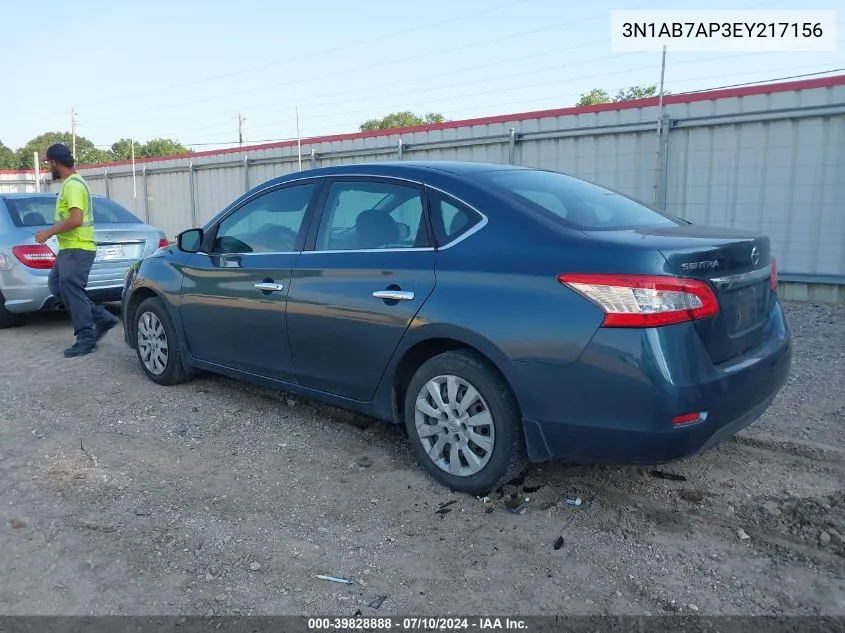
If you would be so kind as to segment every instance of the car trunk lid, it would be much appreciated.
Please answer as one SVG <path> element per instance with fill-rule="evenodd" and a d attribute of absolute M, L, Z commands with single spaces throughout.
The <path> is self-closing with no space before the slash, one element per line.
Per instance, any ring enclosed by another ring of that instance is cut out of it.
<path fill-rule="evenodd" d="M 160 237 L 144 225 L 120 225 L 116 224 L 100 227 L 95 224 L 95 240 L 97 244 L 97 253 L 95 263 L 108 263 L 115 262 L 136 261 L 158 248 Z"/>
<path fill-rule="evenodd" d="M 766 237 L 742 231 L 691 225 L 625 231 L 593 231 L 590 235 L 613 241 L 623 241 L 629 246 L 657 250 L 666 260 L 664 274 L 706 281 L 712 285 L 719 304 L 719 312 L 716 316 L 694 322 L 695 327 L 713 362 L 722 363 L 753 349 L 764 341 L 768 333 L 769 321 L 768 316 L 775 302 L 775 291 L 772 287 L 772 263 L 770 240 Z"/>

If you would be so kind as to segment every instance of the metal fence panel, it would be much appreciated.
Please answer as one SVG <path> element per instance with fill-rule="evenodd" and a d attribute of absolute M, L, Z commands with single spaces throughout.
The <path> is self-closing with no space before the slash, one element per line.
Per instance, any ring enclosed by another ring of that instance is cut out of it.
<path fill-rule="evenodd" d="M 242 195 L 245 191 L 243 170 L 243 166 L 227 166 L 223 167 L 197 169 L 194 174 L 196 191 L 196 203 L 197 207 L 196 220 L 197 225 L 203 225 L 216 215 L 225 206 L 224 201 L 231 201 Z"/>
<path fill-rule="evenodd" d="M 187 172 L 181 171 L 147 173 L 147 199 L 149 214 L 149 223 L 164 231 L 171 240 L 176 234 L 197 224 L 192 217 L 191 204 L 191 187 Z"/>
<path fill-rule="evenodd" d="M 272 179 L 278 177 L 291 173 L 298 170 L 298 163 L 289 162 L 265 163 L 260 163 L 249 167 L 251 187 L 255 187 Z M 307 160 L 304 159 L 303 169 L 307 169 Z"/>
<path fill-rule="evenodd" d="M 667 210 L 693 222 L 761 232 L 769 236 L 782 271 L 817 275 L 844 275 L 845 269 L 842 254 L 845 247 L 845 168 L 845 153 L 842 148 L 845 134 L 845 116 L 743 123 L 739 125 L 706 126 L 671 131 L 670 140 Z"/>
<path fill-rule="evenodd" d="M 142 183 L 140 174 L 136 174 L 134 186 L 132 176 L 109 176 L 109 197 L 131 211 L 140 218 L 143 219 L 143 194 Z"/>
<path fill-rule="evenodd" d="M 36 191 L 36 186 L 34 176 L 30 175 L 11 173 L 13 174 L 0 174 L 0 194 L 5 193 L 23 193 Z"/>

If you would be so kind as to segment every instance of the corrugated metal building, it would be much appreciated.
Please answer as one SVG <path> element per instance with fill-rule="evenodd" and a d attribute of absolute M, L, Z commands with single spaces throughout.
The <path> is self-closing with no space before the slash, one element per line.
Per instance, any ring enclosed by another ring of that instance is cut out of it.
<path fill-rule="evenodd" d="M 790 297 L 845 301 L 845 75 L 809 80 L 667 96 L 661 113 L 656 98 L 581 108 L 571 108 L 451 122 L 406 129 L 302 139 L 302 167 L 392 159 L 432 160 L 443 159 L 508 163 L 559 170 L 611 187 L 695 222 L 761 231 L 770 236 L 785 281 L 795 282 L 786 291 Z M 249 187 L 300 168 L 296 141 L 269 145 L 198 153 L 183 157 L 137 161 L 134 175 L 126 162 L 82 169 L 95 192 L 113 197 L 172 236 L 189 227 L 202 224 Z"/>

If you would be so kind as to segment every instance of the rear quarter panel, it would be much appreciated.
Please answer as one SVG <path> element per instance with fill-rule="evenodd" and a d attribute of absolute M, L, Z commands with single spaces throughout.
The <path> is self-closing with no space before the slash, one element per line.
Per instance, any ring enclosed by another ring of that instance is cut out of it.
<path fill-rule="evenodd" d="M 657 253 L 624 249 L 609 249 L 577 232 L 536 233 L 520 222 L 502 222 L 499 229 L 491 218 L 490 225 L 462 242 L 436 253 L 436 288 L 419 314 L 421 323 L 408 336 L 427 337 L 437 332 L 471 332 L 474 337 L 484 339 L 499 358 L 511 361 L 568 364 L 577 359 L 602 323 L 603 313 L 597 306 L 557 280 L 558 274 L 568 272 L 652 272 L 663 265 L 664 259 Z"/>

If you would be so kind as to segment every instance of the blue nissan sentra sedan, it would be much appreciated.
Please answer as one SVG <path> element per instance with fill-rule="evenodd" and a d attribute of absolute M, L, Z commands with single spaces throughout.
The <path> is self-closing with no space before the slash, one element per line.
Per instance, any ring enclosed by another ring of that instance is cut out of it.
<path fill-rule="evenodd" d="M 691 224 L 612 191 L 557 172 L 472 162 L 384 162 L 313 169 L 280 177 L 256 187 L 224 209 L 205 226 L 180 233 L 177 244 L 145 258 L 128 272 L 122 299 L 126 339 L 150 379 L 165 386 L 183 382 L 199 369 L 271 386 L 404 425 L 418 459 L 439 482 L 455 490 L 482 495 L 521 473 L 529 462 L 549 460 L 660 464 L 697 453 L 736 433 L 762 415 L 788 377 L 791 361 L 790 333 L 777 296 L 777 269 L 767 236 Z"/>

